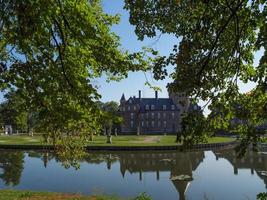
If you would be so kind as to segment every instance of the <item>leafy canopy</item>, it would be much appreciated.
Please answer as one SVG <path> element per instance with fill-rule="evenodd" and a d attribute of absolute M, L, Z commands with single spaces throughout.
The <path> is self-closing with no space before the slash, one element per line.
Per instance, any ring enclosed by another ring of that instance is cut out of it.
<path fill-rule="evenodd" d="M 230 123 L 231 119 L 241 117 L 236 111 L 237 103 L 248 113 L 242 113 L 242 117 L 244 127 L 237 132 L 242 133 L 247 133 L 246 127 L 249 123 L 249 129 L 253 129 L 253 135 L 256 135 L 256 126 L 261 120 L 266 119 L 267 101 L 267 26 L 267 2 L 263 0 L 236 0 L 232 1 L 226 0 L 212 0 L 195 1 L 173 0 L 125 0 L 125 7 L 130 13 L 130 23 L 135 26 L 135 32 L 141 41 L 146 37 L 154 37 L 159 33 L 174 34 L 177 38 L 177 42 L 174 46 L 173 51 L 168 57 L 158 57 L 154 65 L 154 78 L 163 80 L 166 76 L 166 67 L 171 64 L 176 66 L 174 71 L 170 76 L 174 79 L 173 83 L 169 84 L 170 89 L 176 91 L 184 91 L 193 98 L 197 100 L 201 99 L 208 102 L 213 114 L 217 113 L 216 117 L 211 117 L 207 122 L 209 126 L 203 126 L 202 133 L 208 132 L 207 128 L 215 131 L 214 125 L 219 125 L 209 121 L 217 119 L 225 123 L 224 130 L 231 130 Z M 239 92 L 239 81 L 246 83 L 249 81 L 256 83 L 257 87 L 253 90 L 253 95 L 244 95 Z M 258 50 L 263 50 L 263 54 L 258 65 L 253 65 L 254 55 Z M 251 142 L 249 134 L 244 134 L 245 138 Z M 225 113 L 222 115 L 218 115 L 221 111 Z M 196 128 L 202 127 L 196 124 Z"/>
<path fill-rule="evenodd" d="M 76 155 L 76 150 L 82 149 L 87 136 L 93 131 L 98 131 L 101 113 L 95 102 L 100 98 L 97 88 L 93 83 L 94 79 L 103 75 L 107 75 L 109 80 L 119 80 L 126 77 L 129 71 L 146 70 L 149 66 L 143 58 L 144 54 L 140 53 L 129 54 L 120 50 L 119 38 L 109 29 L 112 25 L 118 23 L 120 17 L 105 14 L 102 9 L 100 0 L 82 0 L 78 1 L 68 0 L 28 0 L 22 1 L 18 0 L 10 1 L 0 0 L 0 89 L 7 92 L 13 91 L 25 103 L 25 107 L 38 113 L 40 120 L 38 129 L 45 134 L 46 139 L 59 146 L 67 146 L 72 152 L 72 156 Z"/>

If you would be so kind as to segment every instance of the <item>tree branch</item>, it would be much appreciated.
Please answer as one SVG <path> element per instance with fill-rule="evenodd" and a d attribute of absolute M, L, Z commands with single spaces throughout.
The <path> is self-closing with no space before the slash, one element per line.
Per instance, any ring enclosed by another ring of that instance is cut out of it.
<path fill-rule="evenodd" d="M 58 50 L 59 58 L 61 65 L 62 70 L 64 77 L 67 82 L 68 85 L 73 89 L 74 87 L 68 78 L 66 72 L 62 56 L 62 52 L 61 47 L 58 42 L 55 35 L 54 34 L 53 30 L 52 29 L 51 27 L 51 34 L 54 41 Z"/>
<path fill-rule="evenodd" d="M 244 1 L 245 0 L 242 0 L 242 1 L 238 3 L 238 4 L 235 8 L 235 10 L 234 8 L 231 15 L 230 15 L 225 23 L 217 32 L 215 40 L 212 45 L 212 46 L 200 70 L 197 74 L 198 76 L 202 76 L 201 75 L 205 68 L 208 64 L 210 60 L 210 56 L 211 57 L 214 50 L 218 42 L 221 35 L 232 19 L 235 15 L 235 14 L 242 5 Z"/>

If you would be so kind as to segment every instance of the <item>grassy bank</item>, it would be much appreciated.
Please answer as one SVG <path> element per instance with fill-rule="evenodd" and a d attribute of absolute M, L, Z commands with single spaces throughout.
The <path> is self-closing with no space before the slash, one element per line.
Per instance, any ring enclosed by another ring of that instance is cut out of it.
<path fill-rule="evenodd" d="M 176 145 L 175 140 L 176 136 L 174 135 L 169 135 L 165 136 L 161 135 L 151 135 L 143 136 L 145 135 L 138 136 L 134 135 L 131 135 L 127 136 L 112 136 L 112 144 L 107 144 L 106 141 L 106 137 L 104 136 L 94 136 L 93 141 L 88 141 L 88 145 L 91 146 L 157 146 L 172 145 Z M 41 136 L 33 136 L 33 137 L 26 135 L 4 135 L 0 136 L 0 145 L 2 144 L 19 145 L 45 145 Z M 226 137 L 213 137 L 208 139 L 208 143 L 215 143 L 230 142 L 234 140 L 234 138 Z"/>
<path fill-rule="evenodd" d="M 106 196 L 102 195 L 92 196 L 83 196 L 76 194 L 62 194 L 58 193 L 42 192 L 23 191 L 13 190 L 0 190 L 0 200 L 122 200 L 124 199 L 114 196 Z M 129 200 L 149 200 L 151 199 L 147 196 L 142 194 L 137 197 L 128 199 Z"/>
<path fill-rule="evenodd" d="M 3 144 L 13 144 L 28 145 L 39 145 L 44 144 L 42 136 L 33 136 L 33 137 L 26 135 L 1 135 L 0 138 L 0 145 Z"/>
<path fill-rule="evenodd" d="M 111 146 L 156 146 L 173 145 L 177 145 L 177 143 L 175 143 L 176 137 L 175 135 L 170 135 L 164 136 L 155 135 L 151 136 L 113 136 L 112 138 L 112 142 Z M 92 142 L 88 142 L 89 145 L 96 146 L 106 146 L 106 137 L 104 136 L 96 136 Z M 234 141 L 234 138 L 224 137 L 214 137 L 208 139 L 208 143 L 212 143 L 229 142 Z"/>

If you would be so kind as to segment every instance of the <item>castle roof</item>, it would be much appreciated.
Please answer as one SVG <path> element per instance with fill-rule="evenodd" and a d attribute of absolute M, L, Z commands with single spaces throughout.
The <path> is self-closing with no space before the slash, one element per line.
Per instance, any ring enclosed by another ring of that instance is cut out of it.
<path fill-rule="evenodd" d="M 162 110 L 164 105 L 166 106 L 166 110 L 170 110 L 172 109 L 171 106 L 174 105 L 173 100 L 170 98 L 134 98 L 130 97 L 126 102 L 126 104 L 132 105 L 131 104 L 139 105 L 140 107 L 140 112 L 145 111 L 146 104 L 147 105 L 151 108 L 152 104 L 154 106 L 154 110 Z M 176 106 L 175 109 L 175 110 L 179 110 Z"/>
<path fill-rule="evenodd" d="M 126 100 L 123 92 L 121 99 L 119 100 L 121 101 L 125 101 Z"/>

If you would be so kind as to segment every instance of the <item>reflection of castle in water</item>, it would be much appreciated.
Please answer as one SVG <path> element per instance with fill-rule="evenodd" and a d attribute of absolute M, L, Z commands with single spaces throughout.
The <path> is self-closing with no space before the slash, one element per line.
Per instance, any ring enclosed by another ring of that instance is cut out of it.
<path fill-rule="evenodd" d="M 251 174 L 253 174 L 256 172 L 259 177 L 264 181 L 266 189 L 267 187 L 267 154 L 262 152 L 258 152 L 260 153 L 249 151 L 244 157 L 240 158 L 237 157 L 237 153 L 233 150 L 229 149 L 227 150 L 223 150 L 213 151 L 213 152 L 216 156 L 216 160 L 218 160 L 221 158 L 227 159 L 230 162 L 234 169 L 234 174 L 237 175 L 238 173 L 238 169 L 249 169 L 251 170 Z"/>
<path fill-rule="evenodd" d="M 142 182 L 144 172 L 154 172 L 158 181 L 160 178 L 160 172 L 170 172 L 170 178 L 174 178 L 181 175 L 186 175 L 192 177 L 192 171 L 195 171 L 199 164 L 203 161 L 204 157 L 204 152 L 197 151 L 199 152 L 155 152 L 136 152 L 132 153 L 128 152 L 112 154 L 107 155 L 103 154 L 103 159 L 107 164 L 107 168 L 110 169 L 112 164 L 115 160 L 119 160 L 120 164 L 120 170 L 123 177 L 127 171 L 132 174 L 133 173 L 139 173 L 139 178 Z M 188 178 L 184 180 L 171 180 L 179 194 L 181 200 L 185 199 L 185 192 L 189 185 L 192 178 Z M 94 154 L 92 154 L 85 160 L 90 163 L 95 162 L 99 163 L 99 160 L 94 160 Z M 95 155 L 99 158 L 102 157 L 98 154 Z"/>
<path fill-rule="evenodd" d="M 177 152 L 114 152 L 108 154 L 103 152 L 103 154 L 94 152 L 89 153 L 81 162 L 84 162 L 98 164 L 105 162 L 107 166 L 107 169 L 111 169 L 112 164 L 119 161 L 120 165 L 120 170 L 123 178 L 127 171 L 131 174 L 135 173 L 139 173 L 139 180 L 142 181 L 143 179 L 143 174 L 147 172 L 154 172 L 158 181 L 160 178 L 160 172 L 170 172 L 170 178 L 174 178 L 181 175 L 186 175 L 190 177 L 184 180 L 171 180 L 173 184 L 178 192 L 181 200 L 185 200 L 185 193 L 191 181 L 193 180 L 192 175 L 192 171 L 195 171 L 204 158 L 204 152 L 200 151 L 190 152 Z M 30 152 L 28 155 L 31 157 L 36 157 L 41 159 L 44 163 L 44 167 L 46 167 L 49 161 L 54 158 L 57 162 L 58 161 L 56 157 L 52 154 L 47 152 L 43 153 L 37 152 Z"/>
<path fill-rule="evenodd" d="M 185 193 L 190 183 L 193 179 L 192 172 L 196 170 L 199 165 L 204 159 L 204 152 L 200 151 L 190 152 L 179 152 L 175 151 L 171 152 L 147 152 L 117 152 L 107 153 L 91 152 L 80 161 L 82 162 L 86 162 L 90 164 L 97 164 L 104 163 L 107 165 L 107 169 L 111 169 L 113 163 L 119 163 L 122 177 L 124 177 L 127 172 L 131 174 L 138 173 L 140 181 L 143 181 L 144 173 L 149 172 L 154 172 L 158 181 L 160 178 L 161 172 L 170 172 L 170 177 L 172 182 L 180 196 L 180 200 L 185 200 Z M 234 150 L 227 150 L 223 150 L 213 151 L 218 161 L 221 158 L 227 159 L 233 167 L 233 173 L 238 174 L 238 169 L 251 169 L 252 174 L 256 173 L 264 182 L 267 189 L 267 154 L 250 152 L 244 157 L 240 159 L 238 158 Z M 0 179 L 7 185 L 19 185 L 21 175 L 23 170 L 24 160 L 24 152 L 10 152 L 0 151 Z M 38 158 L 42 160 L 45 168 L 51 160 L 55 160 L 57 163 L 61 161 L 51 152 L 27 152 L 28 156 Z M 174 179 L 181 175 L 186 175 L 190 178 L 180 180 Z"/>

